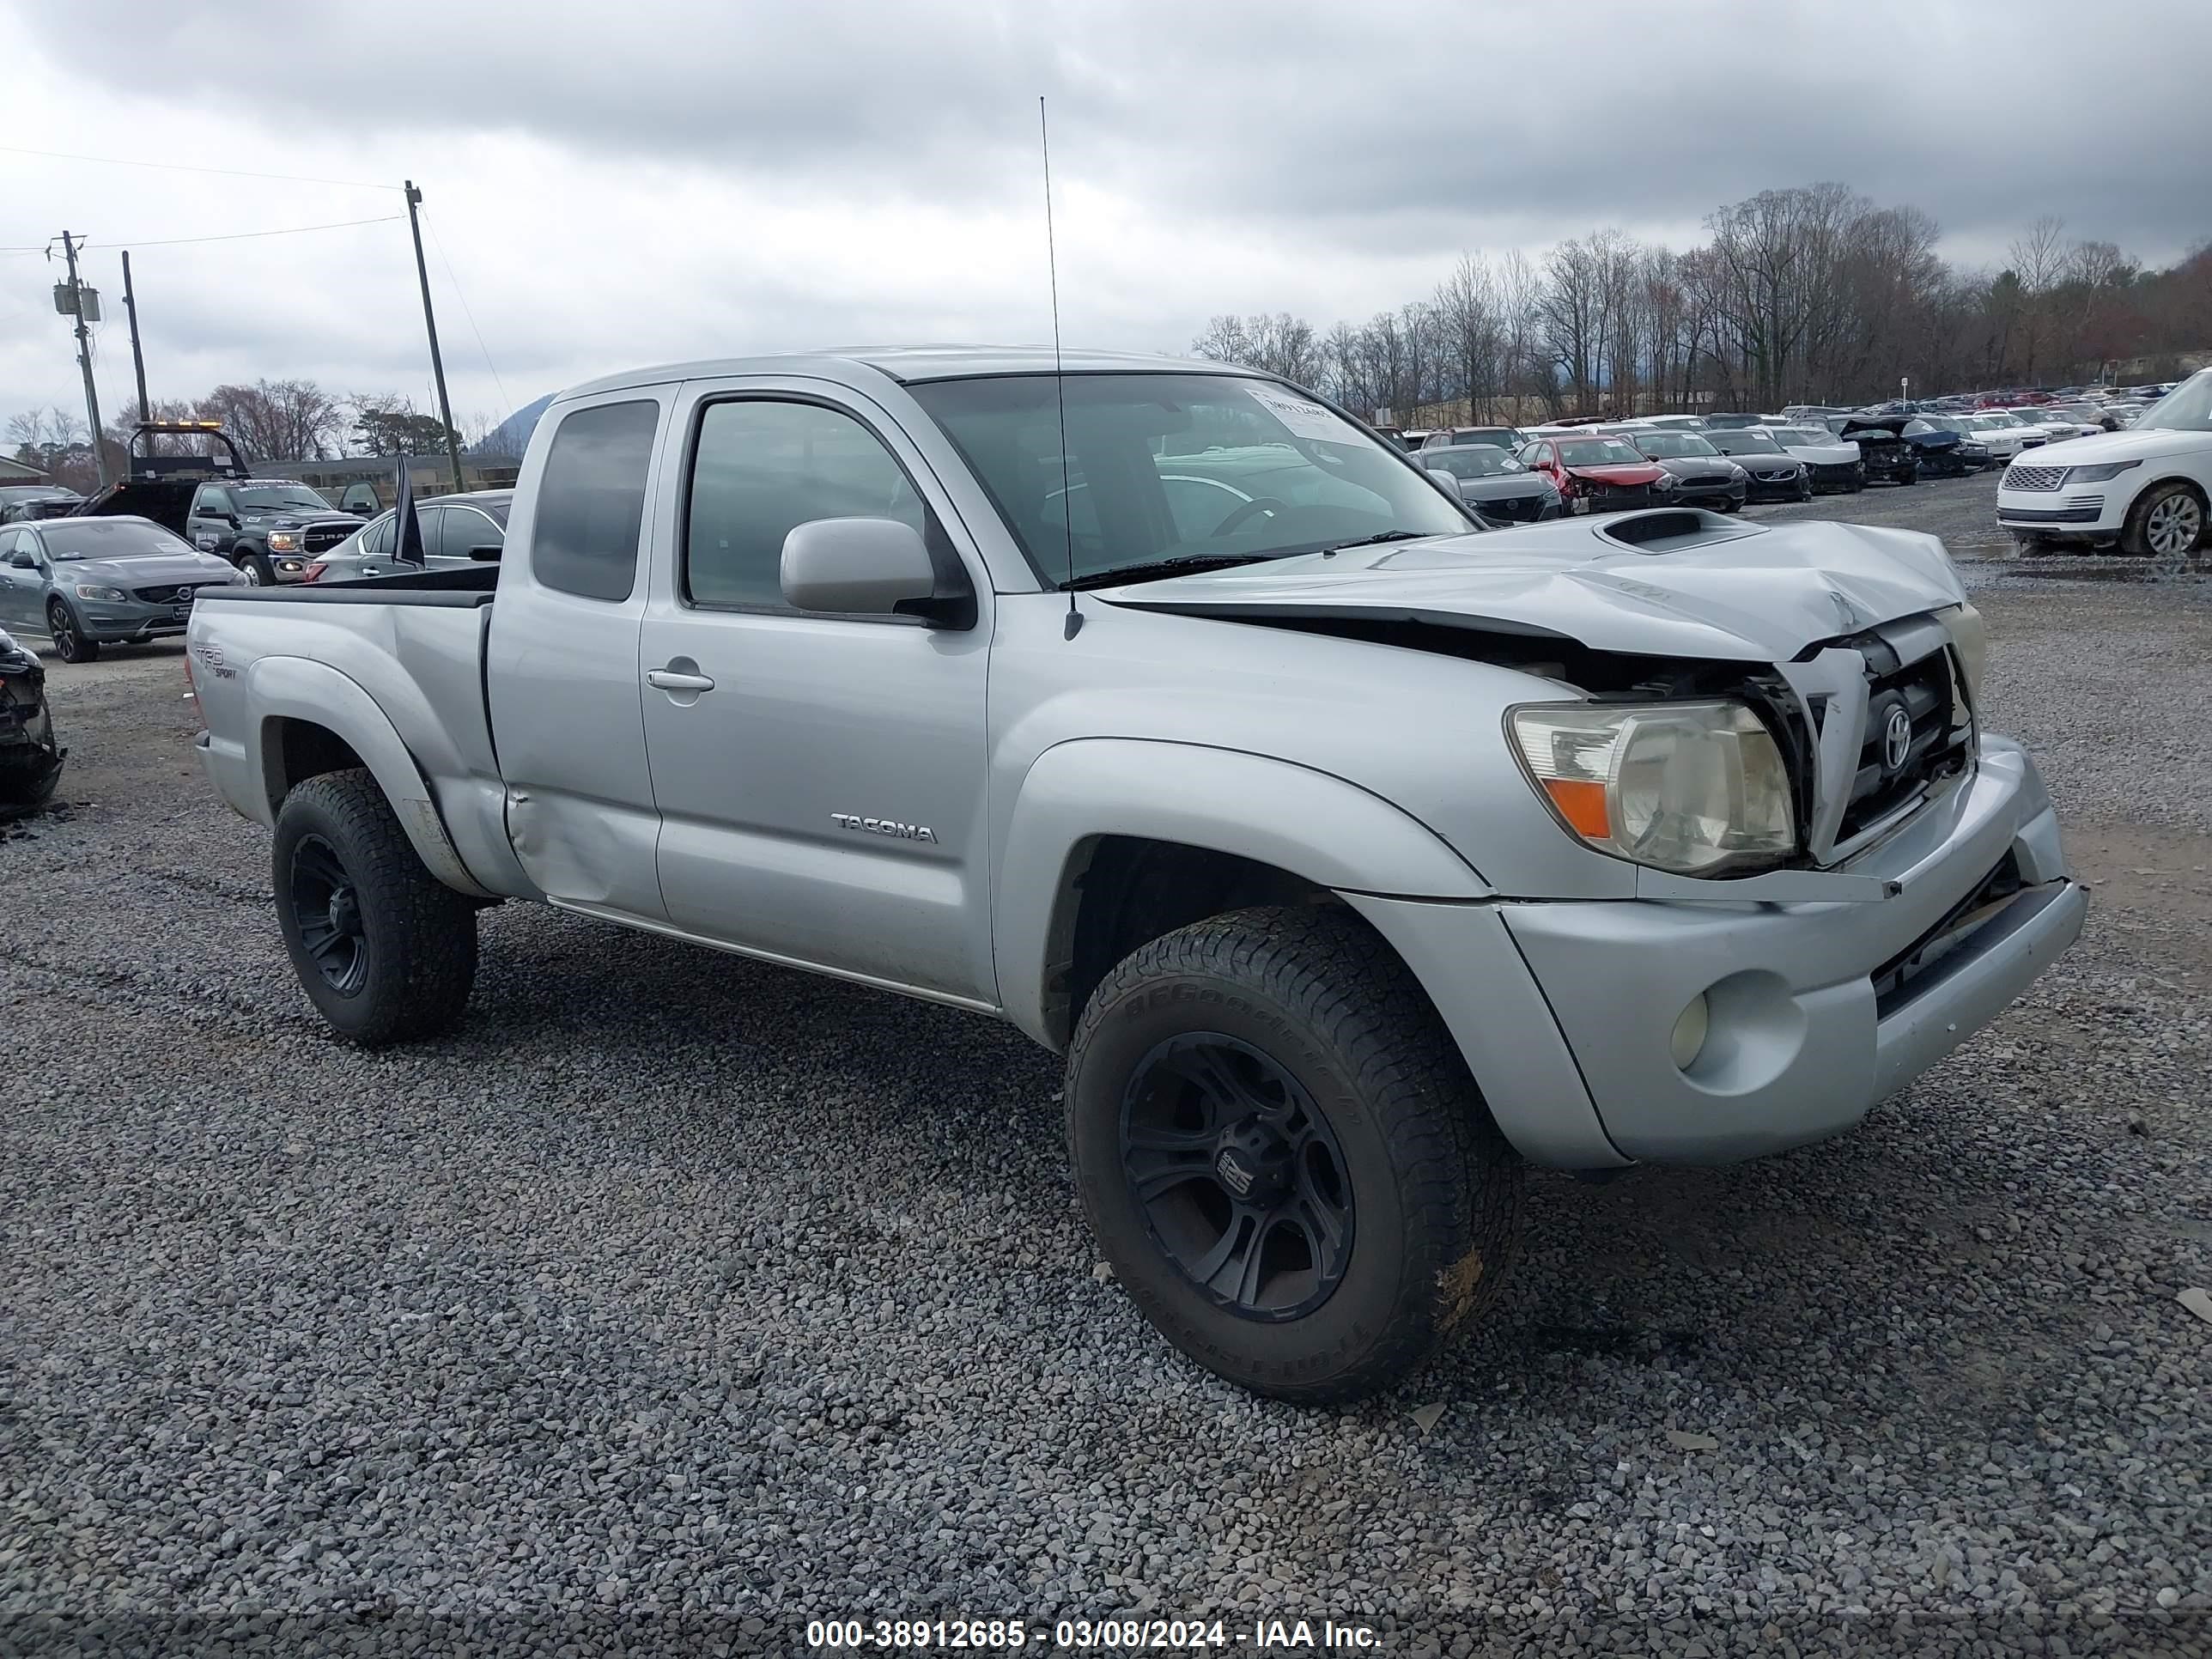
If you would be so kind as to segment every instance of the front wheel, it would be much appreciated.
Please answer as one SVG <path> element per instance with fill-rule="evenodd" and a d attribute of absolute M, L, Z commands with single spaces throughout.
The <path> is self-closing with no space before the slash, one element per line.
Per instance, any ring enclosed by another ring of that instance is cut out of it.
<path fill-rule="evenodd" d="M 97 661 L 100 654 L 100 642 L 86 635 L 68 607 L 58 599 L 50 603 L 48 612 L 48 631 L 57 655 L 64 663 L 83 664 Z"/>
<path fill-rule="evenodd" d="M 273 564 L 264 552 L 249 550 L 241 553 L 237 559 L 237 566 L 245 574 L 247 585 L 264 586 L 276 586 L 278 580 Z"/>
<path fill-rule="evenodd" d="M 2120 536 L 2120 545 L 2128 555 L 2150 558 L 2168 568 L 2181 568 L 2203 539 L 2206 523 L 2205 499 L 2190 484 L 2179 481 L 2158 485 L 2144 492 L 2129 509 Z"/>
<path fill-rule="evenodd" d="M 365 1047 L 437 1035 L 459 1021 L 471 988 L 477 958 L 476 912 L 470 901 L 435 879 L 422 865 L 369 771 L 356 769 L 313 776 L 289 793 L 278 814 L 271 856 L 277 916 L 288 953 L 308 998 L 337 1034 Z"/>
<path fill-rule="evenodd" d="M 1522 1168 L 1489 1116 L 1462 1058 L 1411 973 L 1363 922 L 1341 909 L 1287 908 L 1243 910 L 1199 922 L 1142 946 L 1115 968 L 1087 1003 L 1070 1048 L 1066 1101 L 1075 1182 L 1100 1249 L 1141 1312 L 1179 1349 L 1226 1379 L 1262 1394 L 1313 1405 L 1352 1399 L 1389 1386 L 1426 1363 L 1450 1334 L 1492 1302 L 1510 1264 L 1519 1229 Z"/>

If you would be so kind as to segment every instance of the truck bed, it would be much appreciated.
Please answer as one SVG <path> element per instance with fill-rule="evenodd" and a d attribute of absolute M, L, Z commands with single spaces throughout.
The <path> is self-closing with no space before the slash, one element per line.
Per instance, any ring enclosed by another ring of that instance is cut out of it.
<path fill-rule="evenodd" d="M 234 806 L 264 823 L 273 822 L 274 805 L 265 794 L 270 715 L 307 725 L 326 722 L 361 749 L 356 726 L 335 716 L 340 704 L 372 730 L 385 720 L 398 740 L 382 757 L 361 750 L 371 768 L 412 766 L 465 866 L 493 890 L 512 890 L 517 875 L 504 831 L 504 795 L 493 746 L 483 680 L 484 653 L 498 567 L 485 565 L 335 583 L 267 587 L 224 586 L 202 589 L 188 626 L 187 641 L 212 769 Z"/>

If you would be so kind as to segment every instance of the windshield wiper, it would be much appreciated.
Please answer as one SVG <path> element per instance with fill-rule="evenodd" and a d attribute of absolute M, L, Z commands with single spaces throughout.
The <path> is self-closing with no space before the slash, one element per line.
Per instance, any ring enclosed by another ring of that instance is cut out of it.
<path fill-rule="evenodd" d="M 1268 554 L 1212 554 L 1182 556 L 1138 562 L 1065 580 L 1055 585 L 1060 591 L 1082 590 L 1193 572 L 1228 568 L 1264 561 L 1278 556 Z"/>
<path fill-rule="evenodd" d="M 1450 532 L 1418 532 L 1402 529 L 1392 529 L 1363 538 L 1333 544 L 1323 550 L 1331 553 L 1366 546 L 1404 540 L 1425 538 L 1428 535 Z"/>

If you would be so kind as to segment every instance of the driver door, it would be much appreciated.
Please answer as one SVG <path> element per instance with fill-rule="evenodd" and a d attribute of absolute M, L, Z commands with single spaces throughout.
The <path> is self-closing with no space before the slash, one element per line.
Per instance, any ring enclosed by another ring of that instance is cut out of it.
<path fill-rule="evenodd" d="M 11 528 L 0 528 L 0 625 L 11 628 L 42 625 L 40 605 L 44 580 L 36 569 L 18 568 L 11 562 L 18 552 L 35 553 L 35 544 L 29 532 Z"/>

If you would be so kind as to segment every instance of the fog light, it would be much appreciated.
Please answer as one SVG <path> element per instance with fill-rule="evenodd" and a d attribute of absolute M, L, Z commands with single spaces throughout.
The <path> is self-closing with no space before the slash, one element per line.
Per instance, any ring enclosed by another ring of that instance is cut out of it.
<path fill-rule="evenodd" d="M 1686 1071 L 1697 1060 L 1705 1043 L 1709 1029 L 1709 1011 L 1706 996 L 1701 993 L 1693 998 L 1676 1019 L 1670 1038 L 1670 1054 L 1678 1069 Z"/>

